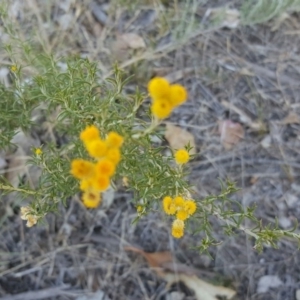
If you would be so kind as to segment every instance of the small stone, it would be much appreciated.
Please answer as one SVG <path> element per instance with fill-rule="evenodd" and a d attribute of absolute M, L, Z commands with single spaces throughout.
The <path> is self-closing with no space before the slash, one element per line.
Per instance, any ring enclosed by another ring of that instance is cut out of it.
<path fill-rule="evenodd" d="M 99 5 L 96 1 L 92 1 L 90 4 L 90 7 L 89 7 L 93 15 L 98 22 L 102 25 L 106 25 L 108 21 L 108 17 L 101 5 Z"/>
<path fill-rule="evenodd" d="M 57 20 L 60 26 L 61 30 L 67 30 L 71 27 L 72 23 L 73 17 L 70 13 L 66 13 L 66 14 L 60 16 Z"/>
<path fill-rule="evenodd" d="M 285 229 L 290 228 L 292 227 L 292 223 L 290 219 L 284 216 L 280 217 L 279 216 L 278 222 L 279 220 L 279 225 L 283 228 Z"/>
<path fill-rule="evenodd" d="M 287 204 L 289 208 L 293 208 L 296 204 L 298 200 L 298 197 L 292 194 L 288 193 L 285 194 L 285 199 Z"/>
<path fill-rule="evenodd" d="M 265 293 L 271 288 L 275 288 L 281 286 L 283 283 L 278 276 L 267 275 L 262 277 L 258 280 L 257 293 Z"/>
<path fill-rule="evenodd" d="M 300 185 L 295 183 L 292 183 L 291 187 L 294 191 L 299 192 L 300 192 Z"/>
<path fill-rule="evenodd" d="M 272 140 L 270 135 L 267 135 L 260 143 L 262 147 L 266 149 L 270 147 Z"/>
<path fill-rule="evenodd" d="M 210 267 L 212 260 L 208 255 L 201 255 L 201 260 L 205 268 L 206 266 L 206 268 Z"/>
<path fill-rule="evenodd" d="M 286 209 L 286 204 L 283 202 L 280 202 L 276 203 L 276 205 L 279 211 L 285 211 Z"/>
<path fill-rule="evenodd" d="M 173 292 L 167 294 L 166 296 L 166 300 L 184 300 L 185 296 L 183 293 L 177 291 L 173 291 Z"/>

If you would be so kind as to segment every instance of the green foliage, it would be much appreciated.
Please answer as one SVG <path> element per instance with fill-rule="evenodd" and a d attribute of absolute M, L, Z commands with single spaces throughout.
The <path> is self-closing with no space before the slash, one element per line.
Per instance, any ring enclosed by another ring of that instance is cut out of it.
<path fill-rule="evenodd" d="M 247 25 L 251 25 L 266 22 L 273 18 L 278 16 L 288 10 L 291 11 L 300 11 L 300 0 L 284 0 L 280 1 L 276 0 L 244 0 L 241 10 L 241 20 L 242 24 Z"/>

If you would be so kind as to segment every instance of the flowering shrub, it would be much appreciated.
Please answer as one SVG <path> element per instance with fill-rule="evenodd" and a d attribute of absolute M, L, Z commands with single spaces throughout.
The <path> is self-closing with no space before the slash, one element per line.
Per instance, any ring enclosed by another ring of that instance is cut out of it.
<path fill-rule="evenodd" d="M 95 63 L 85 59 L 74 57 L 57 59 L 53 56 L 35 52 L 36 46 L 13 39 L 14 45 L 6 45 L 7 54 L 12 63 L 10 68 L 11 86 L 0 85 L 0 147 L 5 148 L 11 147 L 11 140 L 18 130 L 28 131 L 39 125 L 39 119 L 32 118 L 33 112 L 39 109 L 43 118 L 48 119 L 57 114 L 53 126 L 57 137 L 64 137 L 64 142 L 59 144 L 48 139 L 41 148 L 35 148 L 28 164 L 38 166 L 42 172 L 37 186 L 32 187 L 26 181 L 15 187 L 2 177 L 0 184 L 0 190 L 4 193 L 17 192 L 20 198 L 26 198 L 31 204 L 21 207 L 21 218 L 27 221 L 27 226 L 31 227 L 38 223 L 50 212 L 56 212 L 60 203 L 66 204 L 76 194 L 81 193 L 82 204 L 88 209 L 101 209 L 101 193 L 111 186 L 115 188 L 118 181 L 123 180 L 123 184 L 132 195 L 132 203 L 137 209 L 137 219 L 144 217 L 152 210 L 164 211 L 172 223 L 171 232 L 174 238 L 183 238 L 186 228 L 191 228 L 191 232 L 202 232 L 204 237 L 197 246 L 202 252 L 219 241 L 214 241 L 211 223 L 214 217 L 223 222 L 225 233 L 230 235 L 239 229 L 254 238 L 256 249 L 261 250 L 265 244 L 276 247 L 279 239 L 288 236 L 300 241 L 300 237 L 292 231 L 282 230 L 277 225 L 264 227 L 254 214 L 254 207 L 236 209 L 237 203 L 230 199 L 230 195 L 237 190 L 232 182 L 223 185 L 220 193 L 199 200 L 187 178 L 188 162 L 191 158 L 189 144 L 183 149 L 176 149 L 172 157 L 163 155 L 164 147 L 153 145 L 153 136 L 162 140 L 163 128 L 163 120 L 171 115 L 172 111 L 185 102 L 189 96 L 186 89 L 178 84 L 170 84 L 166 79 L 158 77 L 150 79 L 147 93 L 141 93 L 138 88 L 133 94 L 126 94 L 122 91 L 129 79 L 124 78 L 122 71 L 115 67 L 113 77 L 104 80 Z M 253 225 L 249 228 L 242 225 L 246 219 Z M 147 101 L 151 97 L 151 104 Z M 188 222 L 194 226 L 187 226 Z"/>

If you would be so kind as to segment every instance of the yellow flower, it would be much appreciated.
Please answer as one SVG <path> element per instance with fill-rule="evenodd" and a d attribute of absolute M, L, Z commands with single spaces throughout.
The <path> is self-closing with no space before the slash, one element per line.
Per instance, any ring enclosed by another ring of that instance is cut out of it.
<path fill-rule="evenodd" d="M 140 204 L 138 207 L 137 205 L 137 211 L 138 213 L 142 212 L 143 208 Z"/>
<path fill-rule="evenodd" d="M 12 72 L 16 72 L 17 70 L 17 66 L 16 65 L 12 65 L 10 68 L 10 69 Z"/>
<path fill-rule="evenodd" d="M 30 228 L 31 227 L 37 223 L 38 219 L 38 217 L 33 215 L 28 215 L 27 217 L 27 221 L 26 226 Z"/>
<path fill-rule="evenodd" d="M 129 185 L 129 181 L 128 177 L 124 176 L 122 179 L 122 182 L 124 187 L 128 187 Z"/>
<path fill-rule="evenodd" d="M 193 215 L 196 212 L 197 206 L 194 200 L 186 200 L 184 204 L 184 209 L 189 215 Z"/>
<path fill-rule="evenodd" d="M 80 139 L 86 144 L 91 142 L 92 141 L 96 140 L 100 138 L 100 133 L 98 129 L 95 125 L 90 125 L 92 126 L 87 126 L 80 134 Z"/>
<path fill-rule="evenodd" d="M 99 175 L 108 176 L 108 177 L 114 174 L 115 170 L 115 166 L 111 161 L 107 159 L 102 159 L 104 160 L 100 160 L 96 165 L 96 170 Z"/>
<path fill-rule="evenodd" d="M 187 218 L 188 220 L 189 215 L 187 211 L 183 210 L 178 210 L 177 215 L 176 213 L 176 218 L 180 220 L 185 221 Z"/>
<path fill-rule="evenodd" d="M 174 202 L 172 198 L 168 196 L 167 196 L 163 198 L 163 208 L 166 214 L 170 215 L 174 215 L 176 212 L 176 205 L 175 207 Z"/>
<path fill-rule="evenodd" d="M 177 164 L 184 164 L 188 162 L 190 157 L 188 152 L 184 149 L 179 149 L 181 150 L 176 151 L 175 156 L 175 160 Z"/>
<path fill-rule="evenodd" d="M 186 101 L 188 96 L 186 89 L 182 86 L 178 84 L 173 84 L 175 85 L 171 85 L 170 90 L 170 100 L 173 106 L 177 106 L 180 105 Z"/>
<path fill-rule="evenodd" d="M 184 199 L 180 196 L 178 196 L 174 198 L 174 204 L 177 210 L 180 210 L 184 208 Z"/>
<path fill-rule="evenodd" d="M 81 159 L 74 159 L 71 163 L 71 173 L 75 178 L 80 179 L 85 179 L 90 177 L 94 175 L 94 164 L 88 161 Z"/>
<path fill-rule="evenodd" d="M 28 215 L 30 215 L 30 208 L 28 207 L 21 207 L 20 210 L 21 216 L 20 216 L 22 220 L 27 220 Z"/>
<path fill-rule="evenodd" d="M 170 115 L 172 111 L 172 106 L 169 101 L 168 99 L 164 98 L 158 98 L 160 99 L 156 99 L 151 106 L 151 111 L 153 115 L 160 119 L 164 119 L 170 116 Z"/>
<path fill-rule="evenodd" d="M 151 79 L 148 84 L 148 91 L 151 97 L 154 99 L 166 97 L 169 98 L 170 94 L 170 86 L 169 82 L 165 79 L 161 77 L 154 77 L 156 78 Z"/>
<path fill-rule="evenodd" d="M 91 188 L 92 188 L 92 180 L 90 179 L 84 179 L 80 181 L 80 190 L 85 191 Z"/>
<path fill-rule="evenodd" d="M 88 152 L 90 156 L 94 157 L 95 158 L 99 158 L 104 157 L 107 151 L 107 147 L 106 143 L 102 140 L 100 139 L 98 139 L 87 143 L 86 146 Z"/>
<path fill-rule="evenodd" d="M 119 133 L 114 132 L 110 132 L 108 135 L 106 140 L 109 147 L 116 148 L 122 147 L 121 146 L 124 140 L 123 137 L 118 134 Z"/>
<path fill-rule="evenodd" d="M 104 191 L 109 187 L 110 183 L 109 177 L 101 175 L 97 175 L 94 179 L 93 177 L 92 184 L 94 189 L 100 191 Z"/>
<path fill-rule="evenodd" d="M 85 192 L 84 192 L 82 196 L 82 200 L 85 207 L 90 208 L 97 208 L 101 201 L 101 196 L 99 192 L 99 191 L 94 190 L 90 190 Z"/>
<path fill-rule="evenodd" d="M 36 148 L 35 151 L 34 151 L 37 156 L 40 156 L 42 153 L 42 149 L 40 148 Z"/>
<path fill-rule="evenodd" d="M 121 153 L 119 149 L 117 148 L 110 148 L 112 149 L 108 149 L 106 156 L 106 158 L 110 160 L 110 161 L 116 165 L 118 164 L 121 159 Z"/>
<path fill-rule="evenodd" d="M 173 221 L 172 228 L 172 233 L 173 237 L 177 238 L 181 238 L 184 234 L 184 222 L 181 220 L 177 219 Z"/>
<path fill-rule="evenodd" d="M 31 209 L 28 207 L 21 207 L 20 211 L 21 213 L 21 219 L 23 220 L 27 220 L 26 226 L 29 227 L 31 227 L 36 224 L 38 220 L 38 216 L 32 215 L 31 213 Z"/>

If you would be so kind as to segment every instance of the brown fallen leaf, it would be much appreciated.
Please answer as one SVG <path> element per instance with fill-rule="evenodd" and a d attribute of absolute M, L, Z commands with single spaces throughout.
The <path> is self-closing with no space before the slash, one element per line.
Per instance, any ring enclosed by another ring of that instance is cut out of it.
<path fill-rule="evenodd" d="M 196 275 L 198 273 L 196 269 L 193 268 L 180 263 L 176 263 L 171 253 L 167 251 L 163 252 L 150 253 L 146 252 L 141 249 L 134 247 L 126 247 L 123 249 L 130 251 L 138 253 L 145 257 L 148 263 L 149 267 L 153 269 L 158 275 L 168 282 L 169 287 L 174 283 L 181 281 L 189 288 L 194 291 L 197 300 L 218 300 L 217 296 L 227 297 L 227 299 L 231 299 L 237 293 L 233 290 L 225 287 L 213 285 L 202 280 Z"/>
<path fill-rule="evenodd" d="M 291 124 L 300 124 L 300 120 L 298 115 L 294 112 L 290 112 L 281 122 L 280 120 L 280 124 L 286 125 Z"/>
<path fill-rule="evenodd" d="M 120 61 L 122 61 L 128 59 L 130 55 L 129 49 L 136 49 L 143 48 L 147 47 L 142 37 L 134 33 L 124 33 L 126 34 L 118 35 L 116 36 L 116 40 L 112 43 L 111 48 L 112 56 L 116 59 Z"/>
<path fill-rule="evenodd" d="M 241 124 L 233 122 L 234 121 L 228 120 L 222 120 L 218 122 L 219 124 L 219 131 L 221 142 L 225 149 L 229 150 L 241 140 L 244 136 L 244 130 Z"/>
<path fill-rule="evenodd" d="M 165 265 L 167 264 L 173 263 L 173 258 L 170 252 L 166 251 L 167 252 L 162 252 L 150 253 L 146 252 L 141 249 L 134 247 L 130 247 L 128 246 L 123 248 L 125 249 L 123 250 L 135 252 L 141 254 L 147 261 L 150 268 L 154 269 L 156 273 L 160 276 L 162 276 L 165 271 Z"/>
<path fill-rule="evenodd" d="M 191 156 L 192 155 L 196 154 L 196 145 L 194 136 L 189 132 L 184 129 L 181 128 L 172 124 L 172 123 L 167 122 L 166 124 L 166 128 L 165 137 L 169 144 L 172 149 L 181 149 L 183 148 L 189 143 L 192 148 L 190 151 Z"/>
<path fill-rule="evenodd" d="M 126 34 L 122 34 L 120 37 L 128 47 L 129 48 L 135 49 L 144 48 L 146 47 L 146 45 L 143 38 L 137 34 L 135 33 L 124 33 Z"/>

